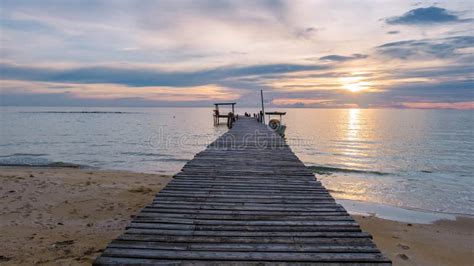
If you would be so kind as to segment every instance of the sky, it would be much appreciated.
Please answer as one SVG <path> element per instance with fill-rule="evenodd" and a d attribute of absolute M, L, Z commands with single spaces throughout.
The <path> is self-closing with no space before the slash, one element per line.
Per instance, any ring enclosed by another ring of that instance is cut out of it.
<path fill-rule="evenodd" d="M 0 106 L 125 106 L 136 107 L 175 106 L 211 106 L 215 102 L 235 101 L 240 106 L 259 106 L 260 89 L 264 91 L 266 105 L 276 107 L 357 108 L 439 108 L 474 109 L 474 6 L 471 1 L 465 1 L 347 0 L 308 1 L 300 0 L 249 0 L 231 1 L 223 0 L 117 1 L 87 0 L 44 0 L 40 1 L 0 0 Z"/>

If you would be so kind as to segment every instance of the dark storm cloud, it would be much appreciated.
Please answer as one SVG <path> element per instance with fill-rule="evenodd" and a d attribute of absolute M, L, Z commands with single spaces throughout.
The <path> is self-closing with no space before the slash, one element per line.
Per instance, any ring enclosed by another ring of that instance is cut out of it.
<path fill-rule="evenodd" d="M 233 66 L 217 68 L 213 69 L 187 72 L 168 72 L 156 70 L 103 67 L 89 67 L 59 70 L 61 69 L 16 66 L 8 64 L 0 64 L 0 76 L 5 79 L 35 81 L 52 82 L 63 82 L 89 84 L 96 83 L 103 83 L 120 84 L 134 87 L 145 86 L 163 86 L 178 87 L 195 86 L 220 83 L 219 82 L 228 78 L 235 78 L 248 76 L 272 74 L 281 74 L 302 71 L 328 69 L 328 66 L 312 65 L 281 64 L 258 65 L 238 67 Z"/>
<path fill-rule="evenodd" d="M 384 55 L 399 59 L 420 58 L 449 58 L 461 55 L 456 52 L 460 49 L 474 47 L 474 36 L 456 36 L 452 37 L 437 39 L 433 39 L 411 40 L 387 43 L 377 47 L 376 48 L 378 52 Z"/>
<path fill-rule="evenodd" d="M 472 21 L 469 19 L 461 19 L 455 14 L 443 8 L 432 6 L 431 7 L 421 8 L 417 8 L 409 11 L 401 16 L 397 16 L 385 19 L 386 23 L 394 25 L 398 24 L 407 25 L 425 25 L 445 23 L 459 22 L 463 22 Z"/>
<path fill-rule="evenodd" d="M 354 54 L 350 56 L 334 55 L 330 55 L 324 56 L 319 58 L 319 60 L 326 61 L 334 61 L 339 62 L 358 59 L 363 59 L 368 57 L 368 55 L 360 54 Z"/>

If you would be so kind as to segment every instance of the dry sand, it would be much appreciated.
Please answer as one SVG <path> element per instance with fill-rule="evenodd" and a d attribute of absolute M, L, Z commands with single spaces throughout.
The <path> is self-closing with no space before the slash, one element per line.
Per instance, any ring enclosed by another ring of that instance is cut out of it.
<path fill-rule="evenodd" d="M 155 192 L 159 191 L 172 178 L 165 176 L 115 171 L 104 171 L 85 169 L 54 168 L 0 167 L 0 265 L 30 265 L 35 264 L 58 265 L 89 265 L 111 240 L 117 237 L 123 230 L 133 215 L 153 199 Z M 455 221 L 440 221 L 429 225 L 401 223 L 372 217 L 356 216 L 363 229 L 372 234 L 377 245 L 384 253 L 394 261 L 394 265 L 474 265 L 473 241 L 474 219 L 466 218 L 459 218 Z"/>
<path fill-rule="evenodd" d="M 143 207 L 153 199 L 155 193 L 165 186 L 171 178 L 167 176 L 134 173 L 118 171 L 102 171 L 86 169 L 54 168 L 0 167 L 0 265 L 27 265 L 38 264 L 61 265 L 89 265 L 105 246 L 122 232 L 132 215 L 137 213 Z"/>

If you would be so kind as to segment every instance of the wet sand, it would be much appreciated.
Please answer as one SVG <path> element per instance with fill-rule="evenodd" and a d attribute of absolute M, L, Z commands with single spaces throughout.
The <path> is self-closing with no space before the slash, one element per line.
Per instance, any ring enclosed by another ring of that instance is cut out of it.
<path fill-rule="evenodd" d="M 0 265 L 30 265 L 34 264 L 55 265 L 89 265 L 111 240 L 117 237 L 129 222 L 132 216 L 152 200 L 155 194 L 171 180 L 169 176 L 113 171 L 103 171 L 87 169 L 56 168 L 6 167 L 0 167 L 0 215 L 1 219 L 0 238 L 2 245 L 0 252 Z M 377 245 L 397 265 L 471 265 L 474 260 L 474 219 L 466 218 L 459 218 L 455 221 L 439 221 L 433 224 L 411 224 L 386 220 L 368 216 L 355 216 L 364 230 L 372 234 Z"/>
<path fill-rule="evenodd" d="M 418 224 L 393 221 L 382 219 L 372 216 L 354 216 L 361 226 L 364 231 L 371 233 L 375 242 L 380 250 L 392 260 L 394 265 L 473 265 L 474 261 L 474 219 L 466 217 L 457 217 L 456 221 L 446 220 L 441 220 L 437 221 L 432 224 Z"/>

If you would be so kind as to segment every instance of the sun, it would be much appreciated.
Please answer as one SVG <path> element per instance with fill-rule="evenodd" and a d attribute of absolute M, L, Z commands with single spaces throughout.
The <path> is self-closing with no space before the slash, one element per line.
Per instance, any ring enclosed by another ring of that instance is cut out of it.
<path fill-rule="evenodd" d="M 364 81 L 363 82 L 363 77 L 359 77 L 355 76 L 356 77 L 346 77 L 340 78 L 340 81 L 342 88 L 349 91 L 354 93 L 364 91 L 370 88 L 371 84 L 370 82 Z"/>
<path fill-rule="evenodd" d="M 363 90 L 363 86 L 362 88 L 358 83 L 354 84 L 345 84 L 343 85 L 344 89 L 348 90 L 352 92 L 358 92 L 362 90 Z"/>

